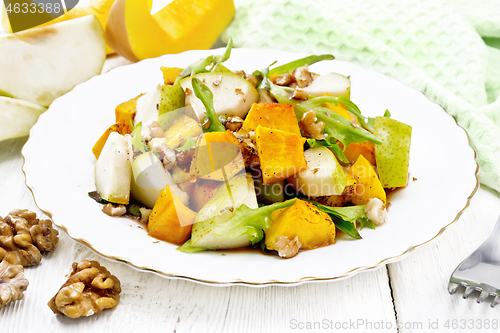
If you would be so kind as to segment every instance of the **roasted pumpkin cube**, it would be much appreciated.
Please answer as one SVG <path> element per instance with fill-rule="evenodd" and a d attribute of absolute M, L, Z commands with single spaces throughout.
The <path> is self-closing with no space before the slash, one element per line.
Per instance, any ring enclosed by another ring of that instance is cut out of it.
<path fill-rule="evenodd" d="M 254 103 L 247 115 L 243 124 L 241 131 L 247 133 L 251 131 L 255 131 L 258 125 L 272 129 L 278 129 L 301 136 L 301 134 L 295 113 L 292 105 L 277 103 L 262 103 L 260 104 Z"/>
<path fill-rule="evenodd" d="M 133 124 L 133 120 L 134 120 L 137 109 L 136 110 L 137 105 L 137 101 L 140 97 L 144 95 L 145 94 L 140 94 L 140 95 L 132 99 L 118 105 L 115 110 L 116 122 L 117 123 L 122 122 L 122 121 L 128 124 Z"/>
<path fill-rule="evenodd" d="M 344 151 L 344 154 L 351 164 L 355 163 L 360 155 L 363 155 L 372 165 L 376 165 L 375 152 L 375 144 L 369 141 L 358 143 L 352 143 L 348 145 Z"/>
<path fill-rule="evenodd" d="M 92 151 L 96 159 L 98 159 L 105 144 L 109 136 L 112 132 L 116 132 L 122 135 L 129 134 L 130 134 L 132 130 L 130 125 L 131 124 L 122 120 L 121 121 L 109 127 L 101 136 L 95 144 L 93 148 L 92 147 Z"/>
<path fill-rule="evenodd" d="M 297 202 L 292 206 L 274 211 L 271 216 L 271 228 L 265 229 L 265 245 L 270 250 L 277 250 L 275 244 L 279 236 L 284 236 L 289 239 L 293 239 L 297 236 L 301 244 L 300 249 L 307 250 L 329 245 L 334 243 L 336 231 L 335 226 L 330 216 L 311 203 L 303 200 L 297 200 Z"/>
<path fill-rule="evenodd" d="M 184 206 L 180 199 L 171 191 L 168 185 L 160 192 L 160 195 L 155 204 L 149 218 L 148 227 L 148 234 L 153 237 L 173 244 L 182 245 L 189 237 L 191 233 L 192 225 L 197 214 L 185 206 Z"/>
<path fill-rule="evenodd" d="M 183 70 L 182 68 L 170 67 L 163 67 L 162 65 L 161 69 L 163 74 L 164 82 L 167 85 L 173 85 L 175 81 L 179 75 Z"/>
<path fill-rule="evenodd" d="M 360 205 L 367 204 L 371 198 L 378 198 L 386 205 L 386 194 L 378 177 L 373 165 L 362 155 L 359 156 L 356 162 L 349 170 L 349 174 L 355 179 L 356 183 L 355 189 L 352 198 L 352 203 L 355 205 Z"/>
<path fill-rule="evenodd" d="M 166 130 L 164 135 L 167 141 L 166 145 L 172 148 L 176 148 L 182 145 L 186 142 L 188 135 L 192 137 L 196 137 L 202 134 L 202 129 L 199 123 L 195 120 L 184 114 L 181 114 L 170 127 Z"/>
<path fill-rule="evenodd" d="M 236 138 L 231 131 L 227 130 L 226 132 L 212 132 L 206 133 L 199 139 L 196 153 L 191 164 L 190 173 L 193 176 L 198 178 L 215 180 L 220 181 L 226 181 L 234 176 L 244 169 L 245 165 L 242 154 L 241 146 Z"/>
<path fill-rule="evenodd" d="M 291 177 L 302 169 L 307 168 L 307 164 L 304 155 L 303 147 L 305 139 L 296 134 L 276 129 L 267 128 L 259 125 L 256 130 L 256 141 L 264 185 L 270 184 Z"/>

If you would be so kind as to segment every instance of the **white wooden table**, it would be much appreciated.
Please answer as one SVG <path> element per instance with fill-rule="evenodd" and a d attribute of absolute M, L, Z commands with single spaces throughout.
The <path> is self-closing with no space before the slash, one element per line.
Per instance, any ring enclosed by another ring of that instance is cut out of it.
<path fill-rule="evenodd" d="M 450 295 L 446 289 L 450 275 L 457 265 L 488 237 L 500 212 L 500 196 L 496 192 L 481 187 L 458 222 L 434 242 L 397 262 L 371 271 L 366 271 L 344 280 L 304 284 L 298 286 L 257 288 L 241 286 L 226 287 L 202 285 L 191 281 L 166 279 L 152 273 L 140 272 L 122 263 L 111 261 L 97 255 L 86 247 L 72 240 L 61 229 L 56 250 L 43 258 L 39 266 L 24 269 L 30 283 L 23 299 L 0 309 L 0 332 L 151 332 L 312 332 L 344 331 L 365 332 L 491 332 L 500 330 L 500 306 L 492 310 L 488 303 L 476 304 L 474 295 L 464 301 L 460 294 Z M 65 281 L 73 262 L 86 259 L 97 260 L 122 281 L 121 301 L 116 308 L 90 317 L 75 320 L 53 314 L 46 304 Z M 5 217 L 11 209 L 26 208 L 35 211 L 42 216 L 25 184 L 21 151 L 27 137 L 0 142 L 0 215 Z M 122 58 L 107 61 L 105 71 L 115 65 L 126 63 Z"/>

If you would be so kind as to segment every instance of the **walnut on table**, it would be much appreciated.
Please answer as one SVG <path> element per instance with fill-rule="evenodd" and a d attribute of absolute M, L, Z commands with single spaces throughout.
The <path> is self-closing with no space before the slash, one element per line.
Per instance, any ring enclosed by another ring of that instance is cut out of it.
<path fill-rule="evenodd" d="M 119 295 L 121 291 L 120 281 L 96 261 L 91 261 L 85 260 L 81 262 L 72 264 L 73 269 L 69 278 L 63 285 L 58 292 L 47 304 L 55 314 L 65 315 L 71 318 L 78 318 L 82 316 L 89 316 L 106 309 L 110 309 L 116 307 L 120 297 Z"/>
<path fill-rule="evenodd" d="M 41 252 L 49 252 L 53 250 L 58 242 L 58 231 L 53 228 L 51 220 L 41 220 L 36 218 L 36 213 L 26 210 L 21 210 L 17 209 L 12 211 L 3 219 L 0 218 L 0 260 L 4 260 L 16 265 L 31 266 L 38 264 L 41 260 L 42 255 Z"/>
<path fill-rule="evenodd" d="M 0 308 L 6 305 L 10 302 L 13 302 L 17 300 L 21 300 L 24 296 L 23 292 L 27 289 L 29 283 L 24 274 L 24 270 L 23 266 L 19 265 L 14 265 L 4 260 L 0 262 Z"/>

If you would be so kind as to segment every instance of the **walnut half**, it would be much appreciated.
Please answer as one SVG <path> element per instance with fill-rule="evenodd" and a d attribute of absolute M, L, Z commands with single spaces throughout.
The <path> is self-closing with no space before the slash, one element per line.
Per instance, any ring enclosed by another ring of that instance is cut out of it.
<path fill-rule="evenodd" d="M 295 238 L 291 239 L 285 236 L 278 236 L 274 244 L 274 248 L 278 253 L 280 257 L 285 258 L 291 258 L 297 255 L 299 250 L 300 249 L 302 245 L 298 238 L 298 236 L 295 236 Z"/>
<path fill-rule="evenodd" d="M 304 113 L 299 123 L 299 126 L 304 135 L 312 138 L 318 140 L 323 140 L 327 137 L 322 133 L 325 127 L 325 123 L 321 121 L 317 122 L 316 112 L 311 110 Z"/>
<path fill-rule="evenodd" d="M 38 264 L 41 260 L 41 252 L 49 252 L 53 250 L 58 242 L 58 231 L 53 228 L 51 220 L 41 220 L 36 218 L 36 213 L 26 210 L 18 210 L 11 211 L 4 219 L 0 219 L 0 260 L 4 260 L 14 264 L 25 266 L 30 266 Z"/>
<path fill-rule="evenodd" d="M 4 260 L 5 261 L 0 262 L 0 308 L 6 305 L 10 302 L 22 299 L 24 295 L 23 293 L 27 288 L 29 283 L 26 277 L 25 279 L 23 266 L 19 265 L 14 265 Z"/>
<path fill-rule="evenodd" d="M 65 315 L 71 318 L 78 318 L 82 316 L 88 316 L 99 313 L 103 310 L 116 307 L 120 297 L 119 295 L 121 291 L 120 281 L 96 261 L 91 261 L 85 260 L 79 263 L 72 263 L 73 270 L 68 280 L 63 285 L 58 292 L 47 304 L 55 314 Z"/>

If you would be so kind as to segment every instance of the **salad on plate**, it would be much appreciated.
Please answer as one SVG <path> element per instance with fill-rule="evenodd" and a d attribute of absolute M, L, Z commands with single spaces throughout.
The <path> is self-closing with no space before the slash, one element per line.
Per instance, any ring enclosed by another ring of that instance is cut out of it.
<path fill-rule="evenodd" d="M 349 78 L 337 73 L 317 74 L 308 68 L 316 62 L 334 60 L 332 55 L 313 55 L 281 65 L 256 70 L 251 74 L 226 68 L 223 64 L 230 56 L 231 41 L 224 53 L 201 59 L 185 68 L 161 67 L 164 83 L 115 107 L 116 121 L 94 144 L 96 190 L 88 195 L 103 205 L 103 212 L 111 216 L 129 216 L 146 225 L 149 236 L 180 246 L 178 250 L 189 253 L 193 252 L 251 247 L 284 258 L 292 258 L 300 252 L 334 244 L 340 233 L 355 239 L 361 239 L 360 230 L 366 227 L 373 229 L 385 222 L 388 208 L 387 192 L 407 185 L 412 127 L 391 118 L 388 109 L 378 117 L 366 118 L 350 99 L 351 84 Z"/>

